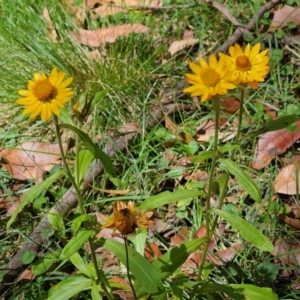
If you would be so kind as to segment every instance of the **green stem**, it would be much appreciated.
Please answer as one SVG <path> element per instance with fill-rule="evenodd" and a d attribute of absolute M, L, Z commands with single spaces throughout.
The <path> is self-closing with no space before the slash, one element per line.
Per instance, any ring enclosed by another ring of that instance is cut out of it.
<path fill-rule="evenodd" d="M 137 298 L 135 290 L 133 284 L 131 280 L 130 273 L 129 259 L 128 248 L 128 241 L 126 236 L 123 236 L 125 244 L 125 248 L 126 262 L 126 267 L 128 280 L 132 291 L 134 300 L 135 300 L 139 299 Z"/>
<path fill-rule="evenodd" d="M 80 211 L 82 215 L 86 213 L 84 209 L 82 196 L 79 188 L 73 176 L 67 163 L 65 155 L 63 149 L 59 126 L 58 119 L 56 115 L 54 115 L 54 120 L 56 136 L 57 138 L 61 156 L 62 157 L 63 165 L 65 169 L 69 179 L 71 182 L 75 190 L 79 206 Z M 97 277 L 96 283 L 98 284 L 100 283 L 103 290 L 105 294 L 109 300 L 114 300 L 115 298 L 111 290 L 108 282 L 103 272 L 99 269 L 96 256 L 93 242 L 92 238 L 89 238 L 89 245 L 91 250 L 91 254 Z M 86 227 L 85 222 L 84 225 Z"/>
<path fill-rule="evenodd" d="M 210 221 L 211 223 L 210 215 L 209 210 L 210 212 L 210 201 L 213 191 L 212 189 L 216 164 L 218 159 L 218 136 L 219 130 L 220 108 L 220 101 L 217 97 L 213 99 L 213 104 L 215 112 L 215 124 L 214 137 L 213 148 L 214 154 L 211 165 L 210 174 L 209 173 L 208 193 L 206 199 L 206 213 L 205 217 L 206 221 L 206 234 L 207 240 L 204 246 L 204 247 L 199 268 L 198 276 L 198 280 L 200 280 L 202 275 L 202 273 L 206 259 L 207 254 L 211 236 L 214 231 L 214 227 L 210 228 Z"/>
<path fill-rule="evenodd" d="M 211 198 L 212 189 L 211 185 L 213 181 L 214 170 L 218 156 L 218 126 L 216 126 L 215 131 L 214 150 L 215 154 L 212 163 L 209 180 L 209 190 L 207 198 L 206 213 L 206 220 L 207 234 L 206 232 L 207 241 L 204 246 L 204 247 L 200 264 L 198 276 L 197 280 L 201 280 L 203 270 L 207 255 L 210 242 L 213 235 L 215 231 L 216 225 L 217 227 L 218 216 L 215 217 L 210 230 L 209 227 L 210 215 L 209 211 L 210 207 L 210 201 L 207 200 Z M 237 144 L 239 141 L 241 133 L 243 115 L 244 95 L 244 87 L 241 87 L 241 93 L 239 114 L 238 123 L 238 127 L 234 142 Z M 224 200 L 227 192 L 227 188 L 224 188 L 219 196 L 219 200 L 218 209 L 222 209 Z M 224 187 L 228 186 L 229 176 L 228 171 L 226 174 Z M 230 156 L 230 160 L 234 160 L 235 154 L 237 150 L 233 149 Z M 219 113 L 220 113 L 219 109 L 216 109 L 216 125 L 219 120 Z"/>

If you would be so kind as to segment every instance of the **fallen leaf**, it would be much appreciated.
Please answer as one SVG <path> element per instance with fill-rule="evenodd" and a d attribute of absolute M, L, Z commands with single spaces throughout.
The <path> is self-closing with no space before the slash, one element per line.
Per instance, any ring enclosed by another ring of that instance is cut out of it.
<path fill-rule="evenodd" d="M 286 224 L 287 224 L 294 228 L 299 229 L 300 229 L 300 220 L 288 217 L 287 215 L 279 215 L 279 219 Z"/>
<path fill-rule="evenodd" d="M 291 267 L 295 267 L 295 266 L 299 268 L 300 264 L 300 245 L 293 240 L 287 240 L 289 239 L 283 240 L 279 240 L 279 239 L 275 241 L 274 246 L 274 250 L 271 255 L 273 255 L 279 259 L 286 265 Z"/>
<path fill-rule="evenodd" d="M 240 106 L 240 102 L 238 98 L 233 97 L 229 97 L 225 99 L 221 102 L 220 108 L 222 112 L 233 114 L 235 113 L 239 110 Z"/>
<path fill-rule="evenodd" d="M 211 137 L 214 137 L 215 125 L 215 121 L 211 119 L 205 121 L 196 127 L 197 133 L 197 141 L 200 142 L 207 142 L 209 141 Z M 230 127 L 229 124 L 225 123 L 226 124 L 219 124 L 221 125 L 219 131 L 219 139 L 223 141 L 221 142 L 226 142 L 234 138 L 236 135 L 237 125 L 235 121 Z M 221 121 L 224 122 L 224 120 L 228 120 L 223 118 Z"/>
<path fill-rule="evenodd" d="M 86 1 L 80 1 L 80 3 L 74 4 L 76 0 L 63 0 L 63 1 L 67 6 L 71 13 L 71 14 L 75 16 L 75 19 L 76 23 L 81 24 L 83 24 L 86 18 Z"/>
<path fill-rule="evenodd" d="M 50 17 L 48 9 L 45 7 L 43 11 L 43 16 L 47 24 L 47 26 L 46 33 L 48 37 L 53 43 L 57 43 L 57 33 L 52 21 Z"/>
<path fill-rule="evenodd" d="M 112 27 L 95 30 L 85 30 L 80 27 L 79 32 L 71 32 L 71 34 L 76 40 L 85 45 L 92 47 L 98 47 L 103 44 L 108 43 L 113 43 L 120 37 L 126 36 L 132 33 L 146 33 L 150 30 L 148 27 L 141 24 L 126 24 Z"/>
<path fill-rule="evenodd" d="M 41 180 L 44 172 L 50 170 L 53 166 L 60 158 L 60 152 L 58 144 L 48 144 L 36 142 L 30 142 L 19 145 L 12 149 L 2 149 L 0 152 L 2 159 L 1 163 L 6 170 L 15 178 L 21 180 L 34 179 L 37 181 Z M 66 151 L 68 145 L 64 144 L 63 147 L 64 151 Z"/>
<path fill-rule="evenodd" d="M 279 173 L 276 177 L 274 183 L 274 190 L 278 193 L 286 194 L 289 195 L 293 195 L 297 194 L 297 184 L 296 180 L 298 176 L 298 187 L 300 187 L 300 174 L 299 169 L 300 171 L 300 165 L 295 164 L 291 164 L 281 169 Z"/>
<path fill-rule="evenodd" d="M 300 24 L 300 8 L 288 6 L 286 6 L 282 8 L 275 11 L 272 22 L 269 29 L 268 28 L 268 32 L 273 32 L 278 28 L 283 28 L 287 26 L 288 26 L 289 22 L 293 22 L 297 25 L 299 26 Z"/>
<path fill-rule="evenodd" d="M 20 281 L 21 279 L 26 280 L 32 280 L 36 277 L 35 276 L 30 269 L 28 269 L 24 270 L 20 275 L 19 277 Z"/>
<path fill-rule="evenodd" d="M 149 243 L 149 245 L 145 248 L 144 255 L 151 263 L 155 260 L 155 258 L 161 257 L 162 253 L 160 250 L 158 245 L 154 243 Z"/>
<path fill-rule="evenodd" d="M 186 144 L 189 144 L 192 140 L 193 142 L 193 137 L 188 132 L 183 129 L 185 128 L 180 127 L 173 123 L 171 119 L 169 117 L 165 116 L 165 127 L 177 138 Z"/>
<path fill-rule="evenodd" d="M 297 130 L 292 132 L 285 129 L 274 131 L 268 132 L 259 136 L 259 139 L 256 147 L 254 156 L 255 160 L 252 164 L 252 167 L 257 170 L 259 170 L 269 165 L 272 159 L 279 155 L 283 153 L 297 141 L 300 137 L 300 121 L 298 121 L 294 124 L 297 126 Z"/>
<path fill-rule="evenodd" d="M 189 229 L 186 227 L 181 227 L 178 232 L 172 237 L 171 236 L 170 242 L 171 246 L 178 246 L 187 241 L 188 237 Z"/>
<path fill-rule="evenodd" d="M 175 41 L 169 46 L 168 51 L 172 56 L 176 53 L 186 48 L 194 45 L 198 43 L 199 41 L 199 39 L 189 38 L 191 39 L 186 39 Z"/>

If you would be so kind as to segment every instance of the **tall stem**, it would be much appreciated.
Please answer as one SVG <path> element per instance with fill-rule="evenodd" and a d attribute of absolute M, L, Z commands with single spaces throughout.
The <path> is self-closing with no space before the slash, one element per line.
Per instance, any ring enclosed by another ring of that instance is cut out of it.
<path fill-rule="evenodd" d="M 127 275 L 130 286 L 131 287 L 134 299 L 135 300 L 139 299 L 137 298 L 135 290 L 133 284 L 131 280 L 130 273 L 129 259 L 128 246 L 128 241 L 126 236 L 123 236 L 125 243 L 125 249 L 126 261 L 126 265 Z"/>
<path fill-rule="evenodd" d="M 211 197 L 213 190 L 212 191 L 215 169 L 218 158 L 218 136 L 219 130 L 220 108 L 220 99 L 216 97 L 216 98 L 213 99 L 213 104 L 215 112 L 215 126 L 214 135 L 213 148 L 214 154 L 211 165 L 210 174 L 209 173 L 208 193 L 206 199 L 206 213 L 205 217 L 206 221 L 206 234 L 207 240 L 204 246 L 204 247 L 199 268 L 198 276 L 198 280 L 202 279 L 201 278 L 207 254 L 211 236 L 214 231 L 213 225 L 210 229 L 210 224 L 211 220 L 209 211 L 210 209 L 210 203 Z"/>
<path fill-rule="evenodd" d="M 56 115 L 54 115 L 54 120 L 56 136 L 57 138 L 61 156 L 62 157 L 63 165 L 67 173 L 68 177 L 72 184 L 75 190 L 79 206 L 80 211 L 82 215 L 86 213 L 84 209 L 82 196 L 79 188 L 71 172 L 67 163 L 65 155 L 63 149 L 59 126 L 58 119 Z M 101 285 L 102 288 L 105 294 L 109 300 L 114 300 L 115 298 L 111 290 L 108 282 L 103 272 L 99 269 L 97 261 L 93 242 L 91 238 L 88 240 L 91 251 L 91 254 L 97 277 L 96 283 Z M 84 226 L 86 227 L 86 225 L 84 222 Z"/>

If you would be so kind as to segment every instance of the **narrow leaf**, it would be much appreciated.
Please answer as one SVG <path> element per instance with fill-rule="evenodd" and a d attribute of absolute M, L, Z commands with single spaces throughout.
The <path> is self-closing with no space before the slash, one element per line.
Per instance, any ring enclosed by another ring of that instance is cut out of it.
<path fill-rule="evenodd" d="M 91 139 L 87 134 L 76 127 L 69 124 L 61 124 L 60 126 L 63 128 L 67 128 L 71 130 L 77 134 L 80 138 L 89 151 L 93 154 L 95 158 L 100 159 L 106 172 L 111 175 L 114 176 L 114 170 L 110 157 L 103 151 L 95 145 Z"/>
<path fill-rule="evenodd" d="M 264 133 L 279 130 L 285 128 L 291 125 L 297 121 L 298 119 L 299 121 L 299 117 L 295 115 L 287 115 L 279 117 L 277 119 L 269 121 L 269 122 L 265 124 L 262 128 L 255 132 L 249 135 L 248 137 L 254 137 Z"/>
<path fill-rule="evenodd" d="M 50 225 L 57 231 L 63 231 L 65 228 L 62 216 L 58 212 L 54 210 L 50 210 L 48 214 L 47 215 Z"/>
<path fill-rule="evenodd" d="M 201 153 L 194 158 L 190 160 L 194 163 L 201 163 L 201 162 L 214 157 L 215 154 L 214 151 L 202 151 Z"/>
<path fill-rule="evenodd" d="M 154 196 L 152 196 L 146 199 L 139 207 L 139 209 L 146 211 L 154 209 L 180 200 L 186 200 L 186 199 L 200 196 L 204 196 L 206 195 L 203 191 L 189 190 L 178 190 L 174 192 L 171 192 L 167 191 Z"/>
<path fill-rule="evenodd" d="M 41 275 L 42 274 L 49 270 L 49 269 L 52 265 L 58 261 L 58 254 L 55 252 L 50 252 L 36 262 L 32 265 L 31 270 L 35 276 Z"/>
<path fill-rule="evenodd" d="M 78 159 L 76 161 L 74 171 L 76 180 L 76 184 L 79 186 L 81 186 L 81 184 L 85 176 L 87 171 L 90 164 L 93 160 L 94 159 L 94 155 L 88 150 L 82 150 L 76 155 L 78 155 Z"/>
<path fill-rule="evenodd" d="M 234 228 L 235 228 L 244 239 L 249 242 L 256 247 L 263 251 L 272 252 L 274 249 L 272 244 L 265 235 L 262 234 L 258 229 L 248 222 L 242 218 L 234 214 L 213 208 L 211 208 L 211 212 L 213 212 L 217 214 L 225 220 Z"/>
<path fill-rule="evenodd" d="M 94 280 L 97 276 L 96 275 L 95 269 L 89 268 L 90 267 L 86 265 L 79 254 L 78 253 L 74 253 L 74 254 L 70 256 L 70 260 L 73 264 L 80 272 L 84 274 L 88 277 L 90 278 L 94 278 Z"/>
<path fill-rule="evenodd" d="M 165 279 L 175 272 L 186 260 L 190 253 L 194 252 L 198 249 L 200 245 L 206 242 L 206 238 L 199 238 L 182 244 L 172 249 L 163 255 L 158 258 L 153 262 L 153 266 L 159 274 L 160 278 L 163 280 Z"/>
<path fill-rule="evenodd" d="M 220 160 L 224 165 L 228 172 L 235 176 L 237 180 L 241 185 L 249 194 L 255 201 L 260 201 L 261 199 L 261 195 L 260 191 L 257 186 L 253 181 L 242 169 L 239 165 L 232 161 L 227 159 L 220 159 Z"/>
<path fill-rule="evenodd" d="M 60 259 L 63 260 L 67 259 L 81 248 L 82 246 L 94 232 L 93 230 L 85 230 L 80 232 L 79 232 L 77 236 L 71 239 L 67 244 L 62 251 L 61 256 L 60 254 Z"/>
<path fill-rule="evenodd" d="M 136 251 L 132 247 L 128 247 L 129 263 L 129 268 L 131 272 L 135 278 L 135 282 L 136 292 L 140 289 L 147 293 L 154 294 L 158 293 L 162 288 L 162 282 L 158 273 L 148 260 L 142 256 Z M 121 243 L 111 240 L 106 240 L 102 246 L 114 253 L 121 262 L 123 264 L 126 266 L 126 262 L 125 245 Z"/>
<path fill-rule="evenodd" d="M 263 300 L 278 300 L 277 296 L 274 293 L 271 288 L 260 287 L 248 284 L 231 284 L 230 286 L 239 291 L 245 296 L 247 300 L 258 300 L 256 299 Z"/>
<path fill-rule="evenodd" d="M 102 300 L 102 298 L 100 294 L 98 289 L 99 287 L 99 285 L 94 282 L 92 286 L 91 292 L 92 300 Z"/>
<path fill-rule="evenodd" d="M 92 279 L 80 276 L 73 276 L 69 278 L 60 282 L 51 288 L 49 292 L 49 296 L 46 300 L 67 300 L 74 296 L 80 292 L 91 288 L 93 281 Z"/>
<path fill-rule="evenodd" d="M 7 229 L 9 229 L 11 225 L 14 221 L 18 214 L 24 207 L 30 203 L 32 203 L 41 193 L 49 188 L 58 178 L 63 177 L 61 176 L 65 174 L 65 172 L 66 171 L 62 170 L 50 176 L 38 185 L 33 187 L 26 193 L 24 198 L 12 215 L 8 222 L 7 223 Z"/>

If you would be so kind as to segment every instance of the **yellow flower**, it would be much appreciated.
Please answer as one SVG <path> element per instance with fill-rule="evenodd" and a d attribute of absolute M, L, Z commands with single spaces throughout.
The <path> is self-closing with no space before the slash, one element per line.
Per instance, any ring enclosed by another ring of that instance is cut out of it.
<path fill-rule="evenodd" d="M 136 210 L 135 211 L 134 202 L 130 201 L 129 200 L 128 205 L 120 201 L 114 202 L 113 215 L 113 219 L 104 224 L 101 228 L 115 228 L 113 232 L 112 236 L 125 235 L 135 233 L 135 229 L 139 227 L 145 227 L 147 228 L 153 225 L 153 222 L 148 220 L 153 214 L 152 212 L 142 213 Z"/>
<path fill-rule="evenodd" d="M 209 100 L 212 96 L 219 95 L 223 95 L 227 94 L 227 90 L 235 88 L 235 85 L 231 82 L 232 72 L 229 71 L 229 66 L 226 66 L 226 59 L 220 59 L 218 62 L 216 58 L 212 53 L 209 57 L 209 63 L 206 62 L 204 58 L 200 58 L 199 61 L 200 65 L 195 63 L 190 63 L 189 65 L 192 70 L 195 74 L 186 74 L 186 80 L 193 85 L 188 87 L 183 90 L 184 92 L 191 93 L 191 96 L 201 96 L 201 102 Z"/>
<path fill-rule="evenodd" d="M 51 72 L 49 76 L 47 76 L 43 73 L 33 73 L 33 80 L 29 80 L 28 83 L 27 90 L 22 90 L 18 91 L 19 95 L 24 97 L 19 99 L 15 103 L 27 106 L 27 108 L 23 111 L 23 115 L 29 114 L 30 119 L 40 115 L 42 120 L 48 120 L 51 118 L 52 114 L 59 115 L 60 111 L 60 108 L 64 107 L 64 104 L 69 101 L 70 98 L 74 93 L 71 88 L 66 87 L 72 82 L 73 78 L 71 77 L 65 80 L 64 79 L 66 73 L 62 71 L 58 72 L 56 67 L 54 67 Z"/>
<path fill-rule="evenodd" d="M 229 52 L 230 56 L 221 53 L 219 54 L 221 58 L 227 59 L 230 66 L 230 70 L 233 71 L 233 75 L 232 79 L 235 84 L 248 85 L 256 89 L 258 88 L 258 82 L 263 82 L 266 75 L 268 74 L 269 70 L 268 62 L 269 62 L 268 50 L 264 50 L 260 52 L 261 45 L 258 43 L 251 48 L 249 44 L 245 47 L 244 52 L 242 49 L 237 43 L 229 48 Z"/>

